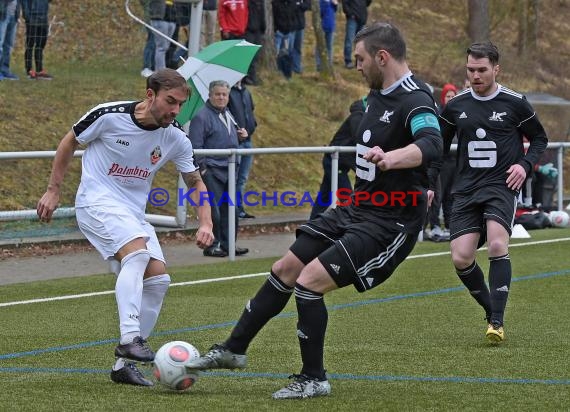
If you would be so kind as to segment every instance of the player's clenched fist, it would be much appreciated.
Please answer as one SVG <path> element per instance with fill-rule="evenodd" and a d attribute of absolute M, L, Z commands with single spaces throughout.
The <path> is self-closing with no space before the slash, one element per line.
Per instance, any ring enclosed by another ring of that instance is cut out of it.
<path fill-rule="evenodd" d="M 366 160 L 377 165 L 377 167 L 384 171 L 389 169 L 389 164 L 388 157 L 387 153 L 383 151 L 380 147 L 375 146 L 362 156 Z"/>

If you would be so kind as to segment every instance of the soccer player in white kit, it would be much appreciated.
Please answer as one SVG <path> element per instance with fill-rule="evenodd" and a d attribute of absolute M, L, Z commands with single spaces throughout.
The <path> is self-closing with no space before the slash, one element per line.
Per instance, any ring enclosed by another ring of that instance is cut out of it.
<path fill-rule="evenodd" d="M 189 195 L 198 207 L 199 226 L 196 236 L 197 247 L 206 248 L 213 243 L 211 211 L 209 204 L 200 205 L 200 193 L 207 190 L 194 163 L 192 144 L 175 119 L 190 92 L 186 80 L 174 69 L 162 69 L 147 78 L 146 98 L 142 101 L 114 102 L 98 105 L 83 116 L 62 139 L 57 149 L 47 190 L 37 204 L 37 214 L 42 221 L 50 221 L 59 201 L 63 179 L 76 149 L 81 145 L 86 146 L 82 161 L 82 175 L 76 198 L 76 215 L 80 231 L 111 265 L 117 275 L 115 291 L 120 323 L 120 343 L 115 349 L 116 362 L 111 373 L 113 382 L 145 386 L 153 385 L 137 368 L 134 361 L 148 362 L 154 360 L 154 353 L 146 342 L 156 323 L 170 281 L 162 251 L 153 227 L 145 221 L 145 206 L 154 175 L 167 161 L 173 161 L 188 187 L 196 189 Z"/>

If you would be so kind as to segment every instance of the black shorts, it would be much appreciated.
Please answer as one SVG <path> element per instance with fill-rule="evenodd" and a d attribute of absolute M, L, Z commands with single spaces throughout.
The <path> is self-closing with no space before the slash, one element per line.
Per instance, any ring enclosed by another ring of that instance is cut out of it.
<path fill-rule="evenodd" d="M 453 194 L 452 211 L 450 221 L 450 239 L 452 240 L 462 235 L 469 233 L 480 233 L 482 237 L 486 235 L 486 220 L 493 220 L 501 224 L 511 236 L 517 203 L 517 193 L 505 187 L 497 186 L 487 186 L 468 194 Z"/>
<path fill-rule="evenodd" d="M 339 288 L 353 284 L 356 289 L 361 292 L 374 288 L 389 278 L 398 265 L 407 257 L 414 247 L 417 240 L 417 235 L 406 234 L 396 225 L 395 221 L 390 221 L 385 218 L 380 218 L 373 212 L 348 206 L 331 209 L 317 218 L 299 227 L 297 231 L 297 239 L 290 249 L 305 265 L 315 258 L 319 259 Z"/>

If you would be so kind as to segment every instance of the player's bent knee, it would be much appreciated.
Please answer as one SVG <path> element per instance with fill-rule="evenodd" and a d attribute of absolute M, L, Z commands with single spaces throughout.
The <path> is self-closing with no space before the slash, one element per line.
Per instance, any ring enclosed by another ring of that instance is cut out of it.
<path fill-rule="evenodd" d="M 460 269 L 464 269 L 471 265 L 475 259 L 475 256 L 472 254 L 465 254 L 457 252 L 456 253 L 452 253 L 452 262 L 455 268 Z"/>
<path fill-rule="evenodd" d="M 166 267 L 165 263 L 157 259 L 151 258 L 150 259 L 147 268 L 144 275 L 145 279 L 151 277 L 158 276 L 166 273 Z"/>
<path fill-rule="evenodd" d="M 272 273 L 276 276 L 282 281 L 286 284 L 293 285 L 299 276 L 304 266 L 300 260 L 294 255 L 289 251 L 286 255 L 277 261 L 272 265 Z"/>
<path fill-rule="evenodd" d="M 130 263 L 144 263 L 146 267 L 150 260 L 150 253 L 145 249 L 140 249 L 132 252 L 128 254 L 121 259 L 121 268 Z"/>

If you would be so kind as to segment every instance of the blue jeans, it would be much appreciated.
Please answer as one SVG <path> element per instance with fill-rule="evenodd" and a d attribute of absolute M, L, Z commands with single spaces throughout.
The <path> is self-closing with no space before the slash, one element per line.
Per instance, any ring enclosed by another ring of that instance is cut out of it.
<path fill-rule="evenodd" d="M 276 31 L 275 34 L 274 38 L 275 48 L 278 54 L 281 49 L 286 48 L 287 48 L 289 52 L 291 52 L 293 40 L 292 33 L 289 33 L 285 34 L 279 31 Z"/>
<path fill-rule="evenodd" d="M 148 68 L 154 71 L 154 65 L 155 67 L 154 60 L 155 52 L 154 33 L 147 28 L 147 39 L 143 51 L 143 68 Z"/>
<path fill-rule="evenodd" d="M 0 40 L 0 44 L 2 44 L 0 59 L 0 73 L 5 75 L 10 74 L 10 60 L 11 52 L 14 46 L 16 36 L 18 21 L 14 15 L 8 17 L 3 44 Z"/>
<path fill-rule="evenodd" d="M 346 26 L 344 47 L 344 59 L 345 65 L 351 63 L 352 63 L 352 44 L 354 40 L 356 34 L 364 25 L 358 23 L 356 19 L 352 18 L 346 20 Z"/>
<path fill-rule="evenodd" d="M 302 72 L 302 49 L 304 34 L 304 28 L 290 33 L 292 41 L 289 45 L 289 49 L 292 59 L 292 71 L 298 74 Z"/>
<path fill-rule="evenodd" d="M 2 20 L 0 20 L 0 49 L 3 50 L 4 43 L 6 38 L 6 33 L 9 20 L 9 16 L 7 16 Z M 3 54 L 4 53 L 0 54 L 0 66 L 4 65 L 3 64 Z"/>
<path fill-rule="evenodd" d="M 334 37 L 334 32 L 328 32 L 324 31 L 325 39 L 325 45 L 326 47 L 328 60 L 331 66 L 332 66 L 333 60 L 333 52 L 332 52 Z M 320 52 L 317 47 L 316 50 L 315 55 L 317 70 L 320 71 L 321 62 L 320 59 Z"/>
<path fill-rule="evenodd" d="M 245 193 L 245 186 L 247 182 L 251 168 L 253 164 L 253 155 L 240 155 L 240 161 L 239 166 L 237 171 L 236 186 L 236 192 L 242 195 Z M 251 139 L 247 139 L 239 144 L 239 149 L 248 149 L 253 147 Z M 238 212 L 244 212 L 243 202 L 239 201 Z"/>
<path fill-rule="evenodd" d="M 162 36 L 153 34 L 154 41 L 155 45 L 154 64 L 154 69 L 158 70 L 166 68 L 166 54 L 170 46 L 170 41 L 166 38 Z M 170 38 L 173 36 L 176 26 L 175 22 L 169 22 L 162 20 L 151 20 L 151 26 Z"/>

